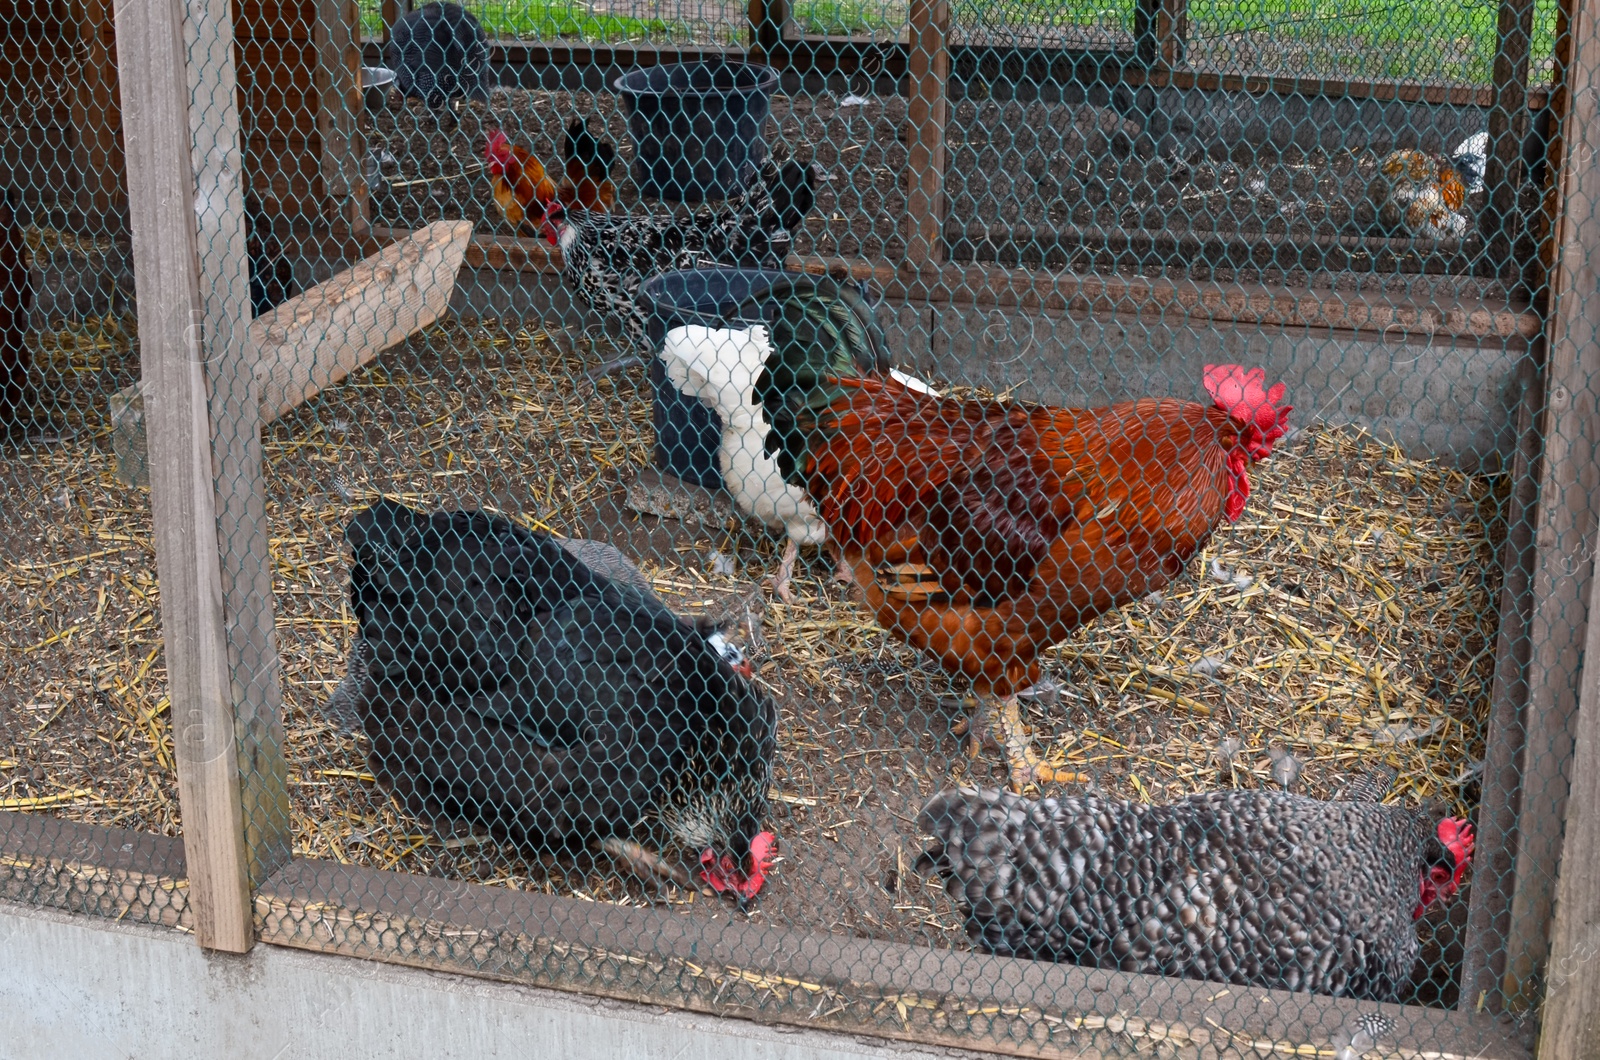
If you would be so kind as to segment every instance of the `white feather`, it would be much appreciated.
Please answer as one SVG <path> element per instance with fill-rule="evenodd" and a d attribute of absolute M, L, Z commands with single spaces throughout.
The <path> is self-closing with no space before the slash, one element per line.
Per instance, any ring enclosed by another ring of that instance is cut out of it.
<path fill-rule="evenodd" d="M 727 487 L 741 511 L 764 522 L 770 529 L 781 529 L 799 545 L 819 545 L 827 539 L 827 530 L 803 489 L 785 482 L 775 459 L 764 451 L 769 425 L 753 399 L 754 383 L 772 350 L 765 325 L 737 330 L 688 325 L 669 330 L 661 354 L 669 380 L 688 396 L 698 398 L 713 408 L 724 426 L 718 460 Z"/>

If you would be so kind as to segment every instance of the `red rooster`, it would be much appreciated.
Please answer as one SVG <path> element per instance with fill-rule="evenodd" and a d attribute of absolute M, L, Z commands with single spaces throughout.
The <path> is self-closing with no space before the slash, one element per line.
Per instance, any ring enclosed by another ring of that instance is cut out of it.
<path fill-rule="evenodd" d="M 986 736 L 999 744 L 1008 761 L 1013 789 L 1053 776 L 1032 748 L 1015 694 L 1040 678 L 1039 653 L 1099 615 L 1159 589 L 1180 573 L 1222 518 L 1237 519 L 1249 493 L 1247 466 L 1266 456 L 1288 427 L 1283 385 L 1265 389 L 1261 370 L 1208 365 L 1204 380 L 1213 404 L 1150 398 L 1090 410 L 946 398 L 909 387 L 891 376 L 881 333 L 861 292 L 824 277 L 797 275 L 752 298 L 773 324 L 710 333 L 702 344 L 673 354 L 707 378 L 736 358 L 755 379 L 754 394 L 771 429 L 766 444 L 785 480 L 806 490 L 879 621 L 890 633 L 935 656 L 947 672 L 969 678 L 980 709 L 969 729 L 975 753 Z"/>
<path fill-rule="evenodd" d="M 524 147 L 512 145 L 504 132 L 498 130 L 489 137 L 485 154 L 486 166 L 491 178 L 494 201 L 507 222 L 520 231 L 524 226 L 543 235 L 554 246 L 558 238 L 555 222 L 561 218 L 563 211 L 556 185 L 546 173 L 541 163 Z"/>

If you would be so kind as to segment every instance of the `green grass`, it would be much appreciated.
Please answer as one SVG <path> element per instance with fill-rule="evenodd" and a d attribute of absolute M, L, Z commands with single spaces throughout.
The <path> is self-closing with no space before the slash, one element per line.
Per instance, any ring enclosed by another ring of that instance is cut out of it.
<path fill-rule="evenodd" d="M 1333 78 L 1379 78 L 1487 85 L 1492 77 L 1497 0 L 1453 0 L 1435 3 L 1416 0 L 1189 0 L 1190 58 L 1207 66 L 1243 73 L 1266 72 Z M 531 40 L 562 39 L 612 43 L 631 41 L 737 44 L 747 39 L 744 22 L 687 0 L 651 6 L 668 17 L 646 17 L 595 12 L 579 0 L 466 0 L 491 37 Z M 1010 27 L 1035 31 L 1046 28 L 1132 29 L 1134 0 L 954 0 L 953 17 L 958 25 L 1003 32 Z M 796 27 L 805 34 L 899 36 L 905 25 L 907 0 L 793 0 L 792 17 Z M 1533 48 L 1536 83 L 1552 55 L 1556 0 L 1537 0 Z M 379 0 L 361 0 L 364 33 L 375 36 L 380 32 Z"/>
<path fill-rule="evenodd" d="M 490 39 L 549 40 L 557 39 L 612 43 L 636 40 L 664 41 L 690 38 L 691 23 L 591 12 L 586 5 L 574 0 L 508 0 L 499 4 L 467 1 L 463 5 L 477 17 Z M 361 0 L 362 33 L 377 38 L 382 33 L 381 0 Z"/>

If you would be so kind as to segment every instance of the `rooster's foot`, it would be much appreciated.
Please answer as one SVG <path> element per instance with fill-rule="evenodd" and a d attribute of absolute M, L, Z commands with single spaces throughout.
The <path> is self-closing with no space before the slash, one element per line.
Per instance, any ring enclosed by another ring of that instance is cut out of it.
<path fill-rule="evenodd" d="M 998 746 L 1006 761 L 1011 790 L 1019 794 L 1029 785 L 1046 783 L 1056 779 L 1055 770 L 1045 764 L 1033 745 L 1029 734 L 1033 731 L 1021 718 L 1019 699 L 1014 695 L 995 701 L 983 698 L 982 729 L 988 741 Z"/>
<path fill-rule="evenodd" d="M 847 586 L 856 584 L 853 570 L 841 552 L 836 560 L 836 568 L 832 579 L 834 583 Z"/>
<path fill-rule="evenodd" d="M 794 603 L 794 597 L 790 586 L 794 567 L 798 556 L 798 544 L 791 538 L 786 541 L 779 568 L 773 580 L 773 592 L 778 599 L 787 604 Z"/>

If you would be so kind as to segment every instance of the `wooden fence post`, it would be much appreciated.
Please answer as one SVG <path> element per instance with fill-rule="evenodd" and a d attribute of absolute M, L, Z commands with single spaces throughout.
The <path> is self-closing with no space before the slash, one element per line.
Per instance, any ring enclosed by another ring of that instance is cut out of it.
<path fill-rule="evenodd" d="M 156 551 L 162 596 L 162 617 L 185 847 L 197 941 L 207 947 L 243 953 L 254 942 L 249 870 L 261 878 L 288 857 L 287 801 L 283 773 L 279 682 L 261 474 L 259 417 L 246 332 L 249 316 L 241 179 L 242 159 L 230 0 L 148 0 L 114 5 L 117 33 Z"/>
<path fill-rule="evenodd" d="M 950 19 L 950 0 L 911 0 L 909 12 L 907 143 L 907 208 L 906 259 L 918 269 L 942 264 L 946 199 L 943 188 L 947 160 L 946 139 L 950 61 L 948 42 Z"/>
<path fill-rule="evenodd" d="M 1558 859 L 1567 815 L 1586 635 L 1600 504 L 1600 291 L 1600 124 L 1600 37 L 1590 5 L 1573 5 L 1561 127 L 1565 147 L 1559 181 L 1561 206 L 1554 234 L 1551 309 L 1548 315 L 1545 399 L 1541 429 L 1544 444 L 1536 530 L 1528 677 L 1514 884 L 1511 898 L 1503 991 L 1513 1011 L 1537 1004 L 1539 978 L 1546 965 Z"/>

